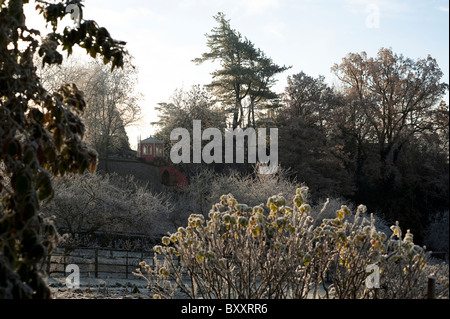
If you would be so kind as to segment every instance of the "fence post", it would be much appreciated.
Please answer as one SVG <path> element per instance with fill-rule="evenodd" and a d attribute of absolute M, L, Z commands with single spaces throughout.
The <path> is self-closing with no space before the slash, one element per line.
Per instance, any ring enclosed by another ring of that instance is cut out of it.
<path fill-rule="evenodd" d="M 128 279 L 128 251 L 126 251 L 126 279 Z"/>
<path fill-rule="evenodd" d="M 429 278 L 428 276 L 428 284 L 427 295 L 427 299 L 435 299 L 435 286 L 436 278 L 434 276 L 430 276 Z"/>
<path fill-rule="evenodd" d="M 94 254 L 95 263 L 94 267 L 96 268 L 94 270 L 95 274 L 95 278 L 98 278 L 98 248 L 95 248 L 94 252 L 95 256 Z"/>
<path fill-rule="evenodd" d="M 46 267 L 47 265 L 46 269 L 47 275 L 50 275 L 51 265 L 51 253 L 49 253 L 47 257 L 48 257 L 47 259 L 47 263 Z"/>
<path fill-rule="evenodd" d="M 67 264 L 66 263 L 66 249 L 64 249 L 63 252 L 63 274 L 65 274 Z"/>

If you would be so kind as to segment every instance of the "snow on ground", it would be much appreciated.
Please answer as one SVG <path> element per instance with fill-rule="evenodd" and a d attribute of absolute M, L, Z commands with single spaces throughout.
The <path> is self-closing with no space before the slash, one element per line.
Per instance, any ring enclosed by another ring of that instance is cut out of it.
<path fill-rule="evenodd" d="M 149 294 L 146 281 L 142 279 L 103 278 L 80 278 L 80 287 L 73 289 L 68 288 L 65 282 L 66 278 L 64 277 L 49 277 L 46 281 L 52 292 L 52 298 L 57 299 L 151 299 L 154 297 Z"/>

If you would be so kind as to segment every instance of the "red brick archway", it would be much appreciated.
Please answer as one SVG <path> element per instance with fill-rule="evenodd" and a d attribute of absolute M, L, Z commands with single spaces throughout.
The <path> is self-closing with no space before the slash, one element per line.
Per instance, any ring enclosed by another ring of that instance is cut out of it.
<path fill-rule="evenodd" d="M 171 166 L 163 166 L 159 167 L 159 173 L 161 180 L 162 183 L 170 186 L 174 186 L 183 187 L 188 185 L 188 182 L 186 178 L 180 171 L 175 168 Z"/>

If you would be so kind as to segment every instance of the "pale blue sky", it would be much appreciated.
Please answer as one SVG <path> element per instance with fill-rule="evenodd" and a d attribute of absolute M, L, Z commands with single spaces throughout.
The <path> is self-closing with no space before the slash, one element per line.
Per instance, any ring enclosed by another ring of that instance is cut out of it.
<path fill-rule="evenodd" d="M 280 94 L 286 85 L 286 77 L 301 71 L 313 76 L 324 75 L 331 85 L 334 80 L 329 68 L 335 63 L 339 63 L 347 53 L 365 51 L 373 57 L 381 47 L 392 48 L 394 52 L 413 59 L 424 58 L 429 54 L 436 59 L 444 73 L 443 81 L 449 83 L 449 1 L 437 0 L 205 0 L 85 0 L 84 18 L 96 20 L 99 24 L 106 27 L 115 38 L 128 42 L 128 49 L 135 58 L 135 64 L 140 68 L 140 81 L 139 90 L 146 96 L 142 106 L 145 117 L 139 127 L 128 129 L 131 145 L 135 145 L 136 135 L 141 134 L 143 138 L 152 133 L 153 129 L 148 123 L 157 119 L 153 108 L 160 102 L 167 101 L 176 88 L 189 89 L 192 85 L 209 83 L 214 66 L 210 64 L 198 66 L 190 61 L 207 51 L 205 33 L 209 33 L 216 23 L 213 17 L 219 11 L 224 12 L 234 28 L 253 42 L 279 65 L 292 65 L 291 69 L 280 75 L 276 89 Z"/>

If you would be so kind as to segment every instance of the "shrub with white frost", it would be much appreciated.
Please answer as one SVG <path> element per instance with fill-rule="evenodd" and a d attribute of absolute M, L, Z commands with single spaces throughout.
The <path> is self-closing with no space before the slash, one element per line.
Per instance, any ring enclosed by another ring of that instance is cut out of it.
<path fill-rule="evenodd" d="M 366 208 L 361 204 L 354 212 L 344 204 L 336 210 L 334 215 L 323 219 L 319 224 L 315 224 L 312 209 L 308 202 L 308 188 L 302 187 L 297 189 L 291 202 L 281 195 L 270 196 L 263 205 L 250 206 L 238 202 L 233 195 L 221 195 L 219 203 L 215 204 L 206 218 L 202 213 L 189 215 L 187 227 L 179 227 L 177 231 L 161 238 L 161 244 L 154 247 L 155 257 L 152 265 L 142 262 L 134 274 L 146 280 L 155 298 L 312 298 L 423 298 L 426 294 L 426 266 L 427 256 L 424 249 L 414 244 L 412 235 L 408 230 L 404 236 L 398 224 L 392 226 L 392 236 L 376 229 L 374 215 L 366 217 Z M 369 265 L 375 265 L 380 273 L 380 288 L 376 289 L 366 286 L 366 280 L 370 274 L 367 269 Z M 448 273 L 440 272 L 437 293 L 439 297 L 448 297 Z"/>
<path fill-rule="evenodd" d="M 258 167 L 254 167 L 254 174 L 243 174 L 233 170 L 218 174 L 212 170 L 204 169 L 201 170 L 191 176 L 189 186 L 183 189 L 182 196 L 177 209 L 181 214 L 188 212 L 188 214 L 183 221 L 192 213 L 199 214 L 206 216 L 211 208 L 222 194 L 233 194 L 238 201 L 253 206 L 266 203 L 265 202 L 270 195 L 282 193 L 289 194 L 296 191 L 301 185 L 294 180 L 289 179 L 289 171 L 280 167 L 276 174 L 270 174 L 266 175 L 258 173 Z"/>
<path fill-rule="evenodd" d="M 115 174 L 100 175 L 96 174 L 86 174 L 82 175 L 73 175 L 55 178 L 54 183 L 56 191 L 53 200 L 43 205 L 42 210 L 46 216 L 54 216 L 55 224 L 61 229 L 71 234 L 82 233 L 92 233 L 96 231 L 109 232 L 142 233 L 149 236 L 159 236 L 172 228 L 169 219 L 172 209 L 168 196 L 161 194 L 156 194 L 139 185 L 132 177 L 121 177 Z"/>
<path fill-rule="evenodd" d="M 336 211 L 340 210 L 343 204 L 347 207 L 352 211 L 356 211 L 356 206 L 351 202 L 347 200 L 340 198 L 327 198 L 324 204 L 319 202 L 319 204 L 313 205 L 311 213 L 312 216 L 315 220 L 315 225 L 319 225 L 323 219 L 330 218 L 334 218 L 336 214 Z M 378 215 L 377 214 L 364 212 L 360 216 L 370 218 L 370 214 L 374 214 L 374 221 L 376 229 L 385 233 L 389 236 L 392 234 L 389 224 Z M 354 216 L 352 215 L 348 217 L 350 221 Z"/>

